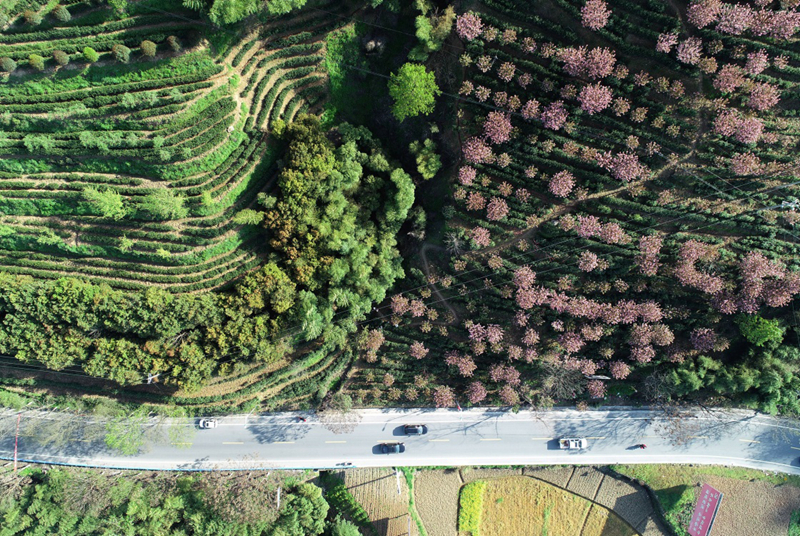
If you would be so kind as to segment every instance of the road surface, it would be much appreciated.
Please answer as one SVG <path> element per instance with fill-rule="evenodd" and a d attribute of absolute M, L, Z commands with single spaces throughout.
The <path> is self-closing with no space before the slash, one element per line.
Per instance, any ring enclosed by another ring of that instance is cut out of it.
<path fill-rule="evenodd" d="M 191 431 L 197 428 L 196 421 L 176 421 L 189 433 L 175 444 L 165 442 L 148 444 L 135 456 L 119 455 L 105 447 L 102 439 L 72 441 L 62 447 L 42 447 L 25 434 L 25 421 L 37 418 L 23 413 L 18 455 L 20 461 L 156 470 L 224 470 L 247 469 L 330 468 L 349 461 L 354 467 L 421 466 L 658 463 L 685 463 L 734 465 L 800 475 L 800 423 L 747 411 L 701 412 L 678 421 L 679 432 L 674 432 L 675 422 L 666 420 L 663 412 L 622 408 L 590 411 L 560 410 L 533 412 L 528 411 L 401 409 L 359 411 L 360 420 L 345 433 L 335 433 L 310 413 L 281 413 L 256 416 L 220 416 L 217 429 Z M 0 433 L 0 459 L 13 460 L 16 419 L 7 412 Z M 589 447 L 581 451 L 565 451 L 558 449 L 558 437 L 587 437 Z M 403 424 L 427 424 L 428 434 L 418 437 L 404 437 Z M 379 443 L 402 441 L 406 450 L 399 454 L 379 454 Z M 686 442 L 677 445 L 675 438 L 681 434 Z M 641 442 L 648 446 L 644 450 L 634 447 Z M 299 421 L 298 415 L 305 416 L 306 422 Z M 92 418 L 72 416 L 62 418 Z"/>

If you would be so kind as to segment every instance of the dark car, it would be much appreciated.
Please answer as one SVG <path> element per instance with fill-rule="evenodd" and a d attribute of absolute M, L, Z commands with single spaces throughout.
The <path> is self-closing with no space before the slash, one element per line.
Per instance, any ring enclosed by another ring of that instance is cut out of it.
<path fill-rule="evenodd" d="M 400 453 L 404 451 L 404 443 L 380 443 L 380 452 L 383 454 Z"/>
<path fill-rule="evenodd" d="M 427 433 L 427 429 L 426 425 L 420 425 L 405 425 L 403 427 L 405 435 L 411 436 L 416 435 L 423 435 Z"/>

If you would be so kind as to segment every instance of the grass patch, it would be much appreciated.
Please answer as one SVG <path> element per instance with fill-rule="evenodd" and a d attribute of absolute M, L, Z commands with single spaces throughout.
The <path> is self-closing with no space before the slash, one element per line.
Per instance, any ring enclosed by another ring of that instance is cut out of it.
<path fill-rule="evenodd" d="M 406 467 L 402 467 L 400 468 L 403 473 L 406 480 L 409 492 L 409 512 L 416 524 L 420 535 L 423 536 L 427 536 L 427 533 L 416 509 L 414 498 L 414 490 L 413 486 L 414 482 L 414 469 Z"/>
<path fill-rule="evenodd" d="M 797 510 L 792 514 L 788 532 L 788 536 L 800 536 L 800 510 Z"/>
<path fill-rule="evenodd" d="M 653 490 L 665 513 L 665 518 L 675 532 L 680 536 L 688 535 L 685 527 L 689 524 L 696 501 L 695 483 L 702 481 L 704 476 L 714 476 L 747 481 L 754 480 L 768 482 L 775 485 L 789 485 L 800 487 L 800 476 L 766 473 L 758 470 L 743 468 L 732 468 L 717 466 L 706 466 L 692 467 L 681 465 L 621 465 L 611 466 L 612 470 L 644 483 Z"/>
<path fill-rule="evenodd" d="M 320 472 L 320 481 L 326 489 L 325 498 L 333 509 L 342 514 L 354 523 L 366 534 L 374 536 L 379 536 L 367 513 L 361 505 L 347 489 L 343 481 L 338 477 L 329 472 Z"/>
<path fill-rule="evenodd" d="M 480 528 L 482 516 L 484 492 L 486 487 L 486 481 L 478 480 L 465 485 L 462 489 L 460 494 L 459 505 L 458 525 L 460 531 L 471 533 L 474 536 L 478 536 Z"/>
<path fill-rule="evenodd" d="M 329 99 L 325 105 L 325 109 L 323 113 L 323 124 L 332 126 L 346 110 L 348 114 L 356 113 L 367 114 L 366 108 L 371 108 L 364 100 L 356 98 L 361 89 L 362 83 L 350 66 L 364 68 L 360 44 L 360 37 L 364 32 L 363 25 L 357 23 L 346 26 L 339 30 L 330 33 L 326 38 L 326 56 L 324 64 L 328 74 L 329 84 Z"/>

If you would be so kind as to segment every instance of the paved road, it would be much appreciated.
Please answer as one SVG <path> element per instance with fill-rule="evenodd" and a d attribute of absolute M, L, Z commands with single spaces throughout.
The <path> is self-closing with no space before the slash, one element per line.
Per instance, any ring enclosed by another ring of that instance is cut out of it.
<path fill-rule="evenodd" d="M 324 468 L 350 461 L 354 466 L 558 464 L 669 463 L 725 464 L 800 474 L 800 423 L 745 411 L 703 412 L 680 422 L 687 443 L 676 446 L 673 433 L 666 433 L 663 412 L 625 409 L 580 412 L 573 410 L 516 413 L 487 410 L 367 410 L 360 412 L 361 420 L 349 433 L 334 433 L 314 416 L 306 413 L 307 422 L 298 422 L 297 413 L 221 417 L 217 429 L 195 431 L 180 445 L 155 443 L 136 456 L 121 456 L 107 450 L 102 442 L 72 442 L 62 449 L 42 448 L 25 435 L 23 422 L 18 455 L 20 460 L 123 468 L 205 470 L 272 468 Z M 14 432 L 7 417 L 0 431 L 0 459 L 13 459 Z M 579 436 L 588 438 L 588 448 L 579 452 L 558 450 L 556 437 Z M 430 431 L 422 437 L 403 437 L 402 424 L 425 423 Z M 406 451 L 400 454 L 379 455 L 379 442 L 403 441 Z M 195 428 L 195 422 L 183 422 L 179 425 Z M 642 442 L 649 447 L 643 450 L 633 447 Z"/>

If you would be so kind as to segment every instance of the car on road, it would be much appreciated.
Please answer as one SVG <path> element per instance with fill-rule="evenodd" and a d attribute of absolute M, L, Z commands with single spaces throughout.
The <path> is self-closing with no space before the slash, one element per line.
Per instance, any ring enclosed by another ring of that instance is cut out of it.
<path fill-rule="evenodd" d="M 380 452 L 383 454 L 401 453 L 405 451 L 404 443 L 399 442 L 395 443 L 380 443 Z"/>
<path fill-rule="evenodd" d="M 408 424 L 403 426 L 404 435 L 410 436 L 419 435 L 423 435 L 427 433 L 427 426 L 422 424 L 412 425 Z"/>
<path fill-rule="evenodd" d="M 199 429 L 212 429 L 218 427 L 218 420 L 211 418 L 204 418 L 199 420 Z"/>
<path fill-rule="evenodd" d="M 585 449 L 588 445 L 588 441 L 584 438 L 563 438 L 559 440 L 559 445 L 560 449 L 572 450 L 576 450 Z"/>

